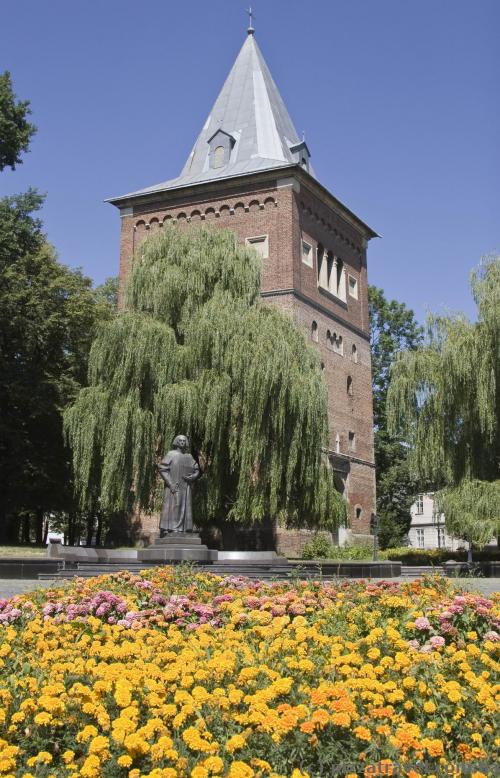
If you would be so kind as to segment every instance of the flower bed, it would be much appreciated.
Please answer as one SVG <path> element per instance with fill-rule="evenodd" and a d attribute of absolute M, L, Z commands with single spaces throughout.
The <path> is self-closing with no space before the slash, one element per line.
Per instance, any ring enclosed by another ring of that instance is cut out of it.
<path fill-rule="evenodd" d="M 77 581 L 67 587 L 0 601 L 0 699 L 0 775 L 25 778 L 121 776 L 135 778 L 290 776 L 372 775 L 377 774 L 434 775 L 459 764 L 477 778 L 495 774 L 500 740 L 495 738 L 495 696 L 500 690 L 494 683 L 500 612 L 494 602 L 474 593 L 457 594 L 445 580 L 427 579 L 406 584 L 353 582 L 323 584 L 319 582 L 261 583 L 244 579 L 197 575 L 184 569 L 160 568 L 136 576 L 124 573 Z"/>

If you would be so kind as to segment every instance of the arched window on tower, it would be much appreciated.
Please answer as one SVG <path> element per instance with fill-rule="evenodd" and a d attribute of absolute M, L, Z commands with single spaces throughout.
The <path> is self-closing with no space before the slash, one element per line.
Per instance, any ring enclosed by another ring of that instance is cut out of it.
<path fill-rule="evenodd" d="M 319 338 L 319 336 L 318 325 L 316 321 L 313 321 L 311 327 L 311 338 L 314 342 L 318 342 Z"/>
<path fill-rule="evenodd" d="M 355 344 L 352 344 L 351 353 L 351 357 L 353 362 L 356 363 L 358 362 L 358 357 L 357 348 Z"/>
<path fill-rule="evenodd" d="M 352 397 L 353 395 L 353 380 L 352 378 L 349 374 L 347 377 L 346 387 L 347 389 L 347 394 Z"/>
<path fill-rule="evenodd" d="M 332 348 L 334 352 L 342 356 L 343 356 L 343 337 L 334 332 L 332 338 Z"/>

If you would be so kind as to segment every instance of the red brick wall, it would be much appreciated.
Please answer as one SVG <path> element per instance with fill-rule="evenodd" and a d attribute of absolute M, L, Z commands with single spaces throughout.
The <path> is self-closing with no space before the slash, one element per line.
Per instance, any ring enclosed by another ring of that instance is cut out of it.
<path fill-rule="evenodd" d="M 269 235 L 269 258 L 263 261 L 262 292 L 266 299 L 291 313 L 311 342 L 311 325 L 314 320 L 318 326 L 318 347 L 328 389 L 328 409 L 330 428 L 330 450 L 335 453 L 338 434 L 340 459 L 348 465 L 347 493 L 352 531 L 356 534 L 368 534 L 370 516 L 375 507 L 375 480 L 372 425 L 371 362 L 368 335 L 368 312 L 366 258 L 366 242 L 360 229 L 304 185 L 291 178 L 253 186 L 219 183 L 219 191 L 197 192 L 182 196 L 180 191 L 164 193 L 156 203 L 148 205 L 134 204 L 134 214 L 121 217 L 120 300 L 123 294 L 123 283 L 129 271 L 132 258 L 142 240 L 173 218 L 180 224 L 202 224 L 231 229 L 242 244 L 249 237 Z M 318 288 L 316 248 L 320 244 L 342 260 L 346 271 L 358 280 L 358 300 L 347 293 L 345 302 Z M 333 352 L 326 340 L 327 330 L 343 337 L 343 356 Z M 305 531 L 287 537 L 280 529 L 282 548 L 295 546 L 310 534 Z M 313 247 L 313 267 L 308 267 L 302 260 L 302 238 Z M 355 434 L 355 451 L 349 451 L 348 438 L 349 430 Z M 348 375 L 352 380 L 352 397 L 347 390 Z M 353 358 L 352 345 L 356 347 L 357 362 Z"/>

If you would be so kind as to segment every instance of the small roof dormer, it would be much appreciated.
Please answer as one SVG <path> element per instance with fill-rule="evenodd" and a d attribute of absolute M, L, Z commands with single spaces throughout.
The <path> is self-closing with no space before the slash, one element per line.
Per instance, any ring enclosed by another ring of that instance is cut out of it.
<path fill-rule="evenodd" d="M 215 169 L 224 167 L 230 162 L 232 150 L 236 143 L 236 139 L 234 135 L 222 129 L 218 129 L 207 141 L 209 148 L 208 165 L 209 169 Z"/>
<path fill-rule="evenodd" d="M 294 161 L 301 166 L 301 167 L 309 172 L 309 167 L 310 153 L 307 145 L 304 139 L 302 141 L 289 145 L 289 149 Z"/>

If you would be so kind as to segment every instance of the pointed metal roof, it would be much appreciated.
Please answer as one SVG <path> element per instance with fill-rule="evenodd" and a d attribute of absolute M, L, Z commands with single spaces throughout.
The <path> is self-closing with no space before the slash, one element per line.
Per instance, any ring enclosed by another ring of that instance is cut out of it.
<path fill-rule="evenodd" d="M 253 28 L 249 28 L 247 37 L 185 164 L 181 174 L 176 178 L 133 193 L 127 196 L 149 193 L 275 168 L 298 164 L 297 147 L 307 148 L 297 133 L 281 96 L 253 35 Z M 220 167 L 210 166 L 210 142 L 220 129 L 231 139 L 231 149 L 225 164 Z"/>

